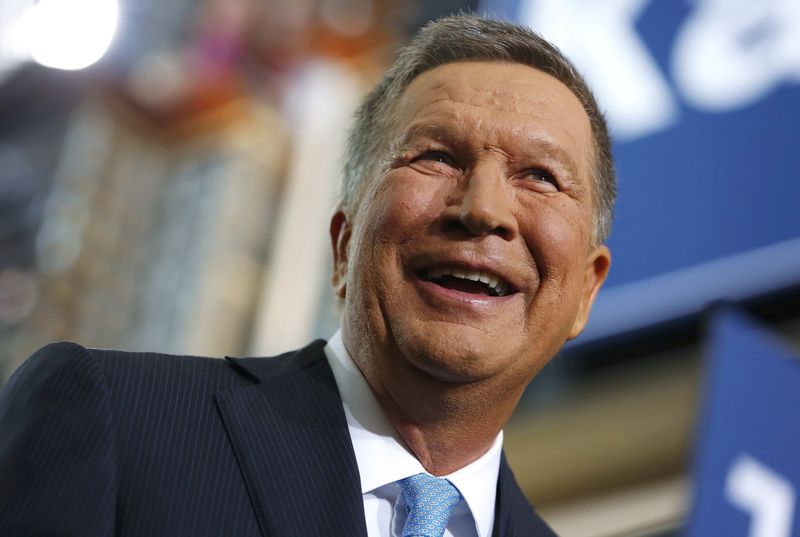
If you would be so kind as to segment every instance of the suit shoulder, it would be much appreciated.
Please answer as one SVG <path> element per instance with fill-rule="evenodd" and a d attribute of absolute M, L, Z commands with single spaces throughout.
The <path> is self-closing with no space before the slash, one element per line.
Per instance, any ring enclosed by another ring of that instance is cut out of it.
<path fill-rule="evenodd" d="M 42 383 L 57 376 L 77 379 L 89 377 L 109 386 L 112 391 L 120 386 L 152 379 L 162 379 L 165 384 L 201 382 L 210 386 L 234 384 L 245 380 L 222 359 L 205 357 L 172 355 L 159 353 L 88 348 L 72 342 L 55 342 L 42 347 L 23 363 L 11 377 L 4 391 L 8 391 L 18 384 Z"/>
<path fill-rule="evenodd" d="M 88 349 L 76 343 L 65 341 L 61 341 L 48 344 L 34 352 L 23 364 L 24 367 L 33 368 L 39 368 L 45 366 L 59 366 L 64 367 L 74 363 L 91 362 L 92 359 Z"/>
<path fill-rule="evenodd" d="M 113 519 L 115 490 L 113 462 L 114 446 L 113 427 L 108 403 L 109 393 L 102 367 L 87 349 L 72 343 L 56 343 L 44 347 L 32 355 L 14 374 L 0 394 L 0 476 L 0 535 L 52 534 L 97 535 L 113 532 Z M 81 517 L 75 517 L 73 498 L 82 498 Z M 84 521 L 92 521 L 92 531 L 83 525 Z M 69 493 L 65 493 L 64 484 L 69 484 Z"/>
<path fill-rule="evenodd" d="M 102 376 L 99 365 L 87 349 L 77 344 L 69 342 L 55 342 L 47 345 L 34 352 L 12 375 L 1 393 L 7 394 L 20 385 L 25 385 L 30 389 L 32 384 L 37 385 L 44 384 L 53 380 L 68 378 L 76 375 L 93 377 Z"/>
<path fill-rule="evenodd" d="M 125 367 L 144 367 L 162 369 L 171 369 L 180 366 L 200 369 L 224 365 L 224 360 L 218 358 L 188 355 L 180 355 L 146 351 L 140 351 L 109 349 L 87 348 L 85 350 L 105 366 L 121 365 Z"/>
<path fill-rule="evenodd" d="M 184 355 L 176 355 L 153 352 L 95 349 L 86 349 L 101 366 L 107 377 L 112 389 L 119 389 L 124 386 L 125 390 L 135 389 L 147 385 L 154 389 L 172 387 L 187 387 L 195 385 L 204 390 L 213 390 L 248 382 L 224 360 L 219 358 Z"/>

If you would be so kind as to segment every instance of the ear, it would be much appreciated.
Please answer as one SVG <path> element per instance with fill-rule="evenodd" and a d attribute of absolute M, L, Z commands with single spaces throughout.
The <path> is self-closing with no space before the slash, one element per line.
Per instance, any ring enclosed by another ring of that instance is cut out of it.
<path fill-rule="evenodd" d="M 349 243 L 351 235 L 351 225 L 341 207 L 339 207 L 333 215 L 330 224 L 330 234 L 333 258 L 333 267 L 331 280 L 335 295 L 341 299 L 345 298 L 346 291 L 348 259 Z"/>
<path fill-rule="evenodd" d="M 582 294 L 578 313 L 568 339 L 574 339 L 582 332 L 588 321 L 590 312 L 597 294 L 609 271 L 611 256 L 610 250 L 603 244 L 593 250 L 588 259 L 584 275 Z"/>

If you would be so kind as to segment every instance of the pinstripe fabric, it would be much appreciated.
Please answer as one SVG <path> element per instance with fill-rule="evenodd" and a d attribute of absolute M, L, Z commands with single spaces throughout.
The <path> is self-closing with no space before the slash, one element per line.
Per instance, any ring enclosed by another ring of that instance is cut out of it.
<path fill-rule="evenodd" d="M 272 359 L 223 360 L 92 350 L 68 343 L 53 344 L 40 350 L 17 371 L 0 393 L 0 535 L 5 537 L 53 535 L 83 537 L 106 536 L 316 536 L 321 535 L 366 536 L 358 472 L 338 392 L 322 350 L 324 342 L 316 342 L 304 349 Z M 498 486 L 495 536 L 516 535 L 548 537 L 552 535 L 531 511 L 503 459 Z"/>
<path fill-rule="evenodd" d="M 0 395 L 0 535 L 111 535 L 114 529 L 114 513 L 118 487 L 115 475 L 115 444 L 108 390 L 102 369 L 84 350 L 76 346 L 61 345 L 46 347 L 35 354 L 10 380 Z M 94 528 L 82 533 L 86 519 L 93 520 Z M 61 356 L 57 361 L 49 359 L 55 352 Z"/>
<path fill-rule="evenodd" d="M 179 358 L 140 353 L 90 351 L 73 344 L 63 343 L 47 346 L 25 363 L 2 390 L 0 405 L 0 536 L 187 535 L 260 535 L 253 516 L 251 503 L 213 400 L 213 391 L 249 383 L 221 360 Z"/>
<path fill-rule="evenodd" d="M 261 379 L 260 383 L 248 389 L 218 394 L 217 401 L 243 469 L 248 486 L 255 499 L 258 519 L 267 534 L 283 535 L 281 529 L 291 528 L 295 535 L 324 535 L 333 534 L 367 537 L 357 466 L 339 395 L 323 352 L 324 342 L 319 341 L 299 352 L 297 362 L 300 367 L 291 370 L 267 371 L 263 361 L 239 360 L 234 363 Z"/>

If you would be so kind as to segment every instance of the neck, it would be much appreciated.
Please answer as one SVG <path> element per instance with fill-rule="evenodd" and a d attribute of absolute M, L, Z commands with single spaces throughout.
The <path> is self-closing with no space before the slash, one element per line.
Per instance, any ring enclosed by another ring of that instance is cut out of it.
<path fill-rule="evenodd" d="M 365 343 L 373 338 L 361 337 L 351 344 L 348 324 L 343 322 L 343 341 L 348 352 L 366 380 L 383 412 L 407 446 L 430 474 L 440 476 L 450 474 L 475 461 L 489 450 L 518 403 L 526 383 L 509 383 L 507 378 L 492 377 L 459 382 L 444 380 L 440 376 L 424 371 L 407 360 L 389 356 L 379 346 Z"/>
<path fill-rule="evenodd" d="M 413 404 L 397 401 L 387 394 L 375 392 L 380 406 L 405 443 L 428 472 L 436 476 L 443 476 L 454 472 L 477 460 L 491 448 L 506 420 L 499 416 L 485 416 L 485 407 L 469 409 L 469 400 L 464 404 L 450 400 L 442 401 L 442 396 L 415 397 Z M 485 404 L 486 400 L 478 399 Z"/>
<path fill-rule="evenodd" d="M 515 408 L 524 388 L 510 390 L 508 385 L 494 378 L 470 382 L 446 382 L 405 363 L 397 367 L 398 361 L 387 361 L 394 366 L 384 370 L 377 360 L 355 359 L 356 363 L 364 376 L 382 410 L 401 438 L 427 471 L 433 475 L 440 476 L 452 473 L 475 461 L 489 450 Z"/>

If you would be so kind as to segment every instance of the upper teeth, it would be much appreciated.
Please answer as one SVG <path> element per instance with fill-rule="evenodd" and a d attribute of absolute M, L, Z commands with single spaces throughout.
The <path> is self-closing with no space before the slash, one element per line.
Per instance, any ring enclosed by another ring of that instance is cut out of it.
<path fill-rule="evenodd" d="M 493 289 L 498 296 L 505 296 L 508 291 L 508 285 L 497 276 L 487 272 L 458 268 L 453 268 L 444 267 L 429 269 L 426 274 L 426 279 L 435 279 L 447 276 L 451 276 L 464 279 L 483 282 Z"/>

